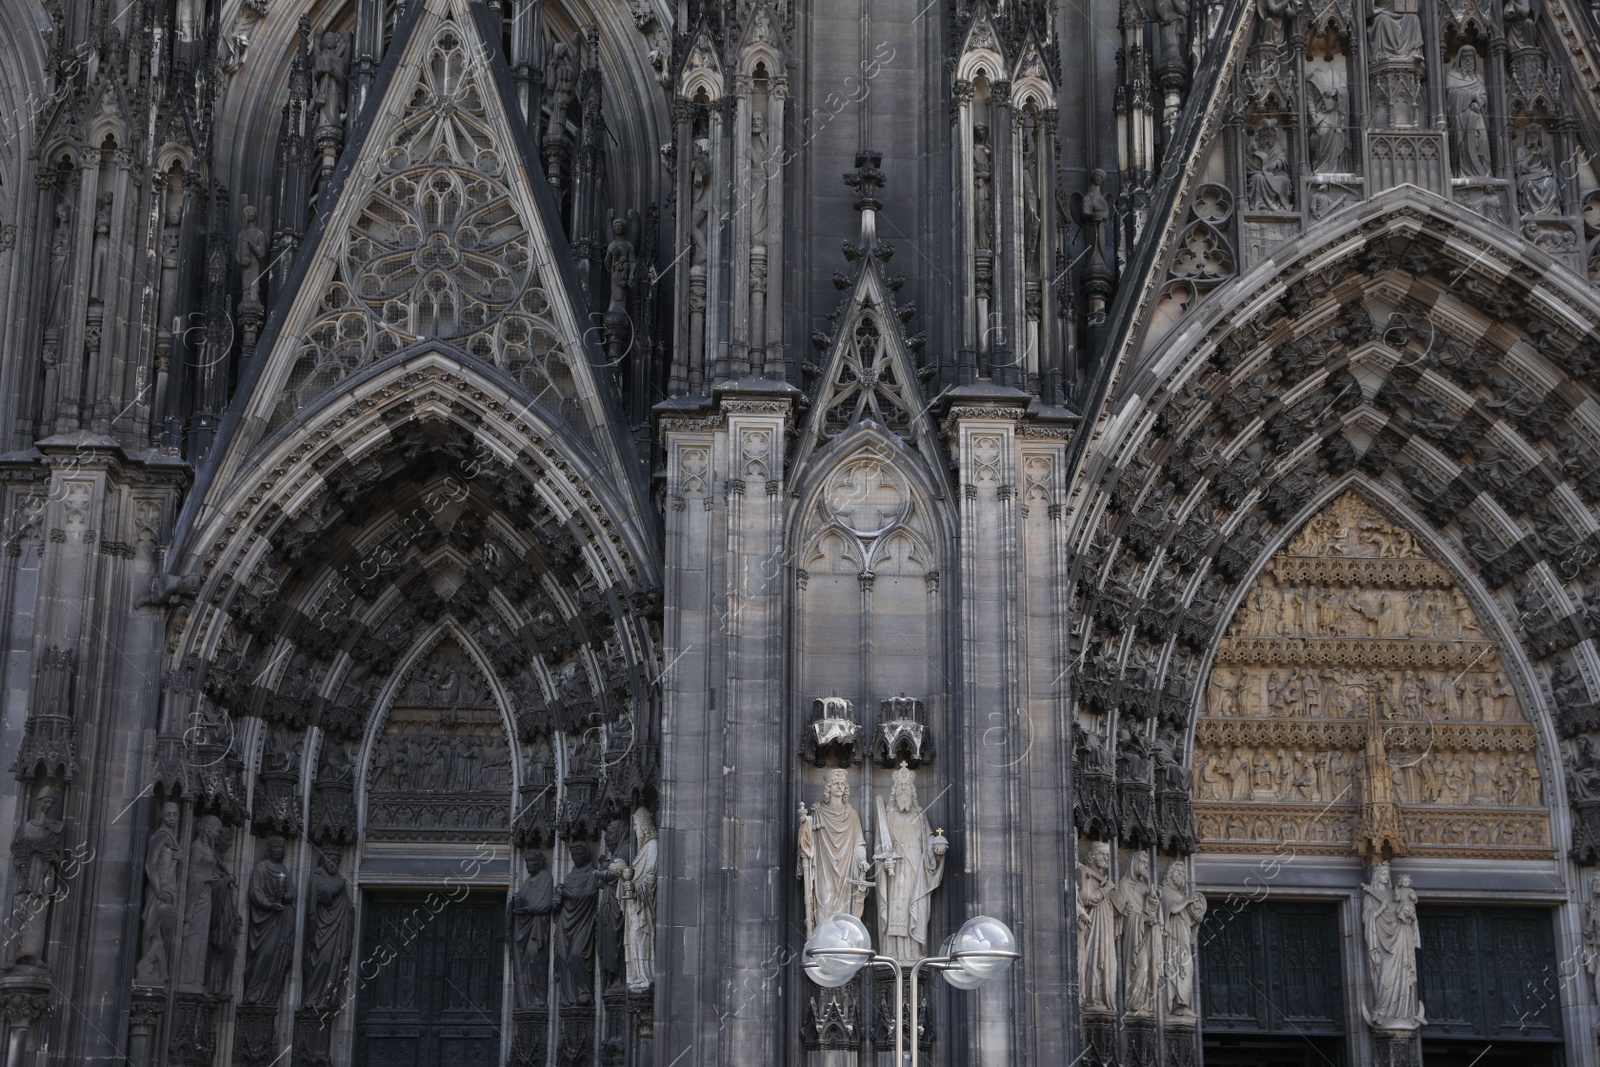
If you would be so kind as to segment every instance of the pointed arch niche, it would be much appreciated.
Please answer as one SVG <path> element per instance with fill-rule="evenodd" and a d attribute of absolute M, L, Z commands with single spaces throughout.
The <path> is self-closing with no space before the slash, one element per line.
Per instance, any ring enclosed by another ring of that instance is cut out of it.
<path fill-rule="evenodd" d="M 943 533 L 930 508 L 928 488 L 912 473 L 921 461 L 896 440 L 868 425 L 837 439 L 833 460 L 802 498 L 794 542 L 797 546 L 794 647 L 798 697 L 805 707 L 813 697 L 836 695 L 856 701 L 861 721 L 869 721 L 877 701 L 903 694 L 926 701 L 932 718 L 943 708 L 947 673 L 940 579 Z"/>
<path fill-rule="evenodd" d="M 1521 707 L 1497 647 L 1448 571 L 1431 559 L 1407 530 L 1352 490 L 1324 507 L 1268 561 L 1241 602 L 1217 650 L 1195 731 L 1195 819 L 1199 851 L 1260 853 L 1289 842 L 1298 854 L 1549 859 L 1553 854 L 1546 782 L 1541 774 L 1537 733 Z"/>

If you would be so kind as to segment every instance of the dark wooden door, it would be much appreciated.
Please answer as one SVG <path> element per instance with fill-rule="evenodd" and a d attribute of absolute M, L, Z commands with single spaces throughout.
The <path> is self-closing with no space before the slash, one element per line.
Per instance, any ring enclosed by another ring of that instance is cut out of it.
<path fill-rule="evenodd" d="M 440 904 L 444 896 L 435 893 L 431 898 L 421 895 L 376 895 L 365 901 L 354 1062 L 359 1067 L 497 1067 L 501 1044 L 501 988 L 504 946 L 504 902 L 498 898 L 471 896 L 459 902 Z"/>

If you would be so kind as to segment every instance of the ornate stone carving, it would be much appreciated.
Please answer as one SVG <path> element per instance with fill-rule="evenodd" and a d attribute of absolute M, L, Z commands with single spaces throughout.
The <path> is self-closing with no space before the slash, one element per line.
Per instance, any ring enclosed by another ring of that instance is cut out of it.
<path fill-rule="evenodd" d="M 880 702 L 880 716 L 873 744 L 873 759 L 882 766 L 891 767 L 902 765 L 914 768 L 931 761 L 934 755 L 934 746 L 927 722 L 926 709 L 922 700 L 901 695 Z"/>
<path fill-rule="evenodd" d="M 368 776 L 367 831 L 374 836 L 412 838 L 469 833 L 493 834 L 510 828 L 511 753 L 499 711 L 493 704 L 484 678 L 454 643 L 445 643 L 407 676 L 374 749 Z"/>
<path fill-rule="evenodd" d="M 266 842 L 266 855 L 257 862 L 251 874 L 248 889 L 248 941 L 241 1003 L 247 1005 L 277 1005 L 292 959 L 295 931 L 295 893 L 293 883 L 285 866 L 286 846 L 283 838 L 274 836 Z"/>
<path fill-rule="evenodd" d="M 948 841 L 930 827 L 925 811 L 917 806 L 914 773 L 904 764 L 893 773 L 892 800 L 887 806 L 881 794 L 877 799 L 875 853 L 879 951 L 907 966 L 928 955 L 929 923 L 932 893 L 941 884 Z"/>
<path fill-rule="evenodd" d="M 870 868 L 860 817 L 849 801 L 849 780 L 845 770 L 833 769 L 824 773 L 824 801 L 812 811 L 801 803 L 798 844 L 799 876 L 803 882 L 807 937 L 811 935 L 820 923 L 835 914 L 848 913 L 860 918 L 869 884 L 865 880 Z"/>
<path fill-rule="evenodd" d="M 302 965 L 303 984 L 301 995 L 302 1006 L 316 1011 L 325 1019 L 338 1012 L 342 1006 L 351 950 L 354 943 L 354 901 L 347 881 L 340 870 L 338 852 L 330 849 L 317 854 L 317 867 L 310 880 Z"/>
<path fill-rule="evenodd" d="M 1446 108 L 1450 130 L 1450 138 L 1456 177 L 1481 178 L 1490 176 L 1492 169 L 1488 124 L 1489 106 L 1488 91 L 1480 68 L 1476 48 L 1464 44 L 1458 51 L 1446 79 Z"/>
<path fill-rule="evenodd" d="M 142 933 L 141 954 L 135 970 L 135 984 L 152 987 L 165 987 L 169 976 L 178 920 L 179 874 L 182 852 L 176 836 L 179 816 L 178 804 L 167 802 L 160 807 L 158 825 L 152 833 L 146 848 L 145 873 L 145 896 L 142 915 Z"/>
<path fill-rule="evenodd" d="M 592 854 L 586 842 L 576 841 L 569 847 L 573 866 L 555 890 L 559 908 L 556 921 L 555 951 L 560 1003 L 563 1009 L 563 1039 L 565 1043 L 568 1019 L 565 1013 L 566 1008 L 592 1005 L 594 998 L 594 968 L 597 906 L 601 887 L 601 877 L 592 864 Z"/>
<path fill-rule="evenodd" d="M 1363 1006 L 1363 1016 L 1374 1029 L 1391 1031 L 1416 1029 L 1424 1023 L 1424 1008 L 1417 998 L 1417 953 L 1419 946 L 1416 891 L 1410 887 L 1410 875 L 1403 875 L 1391 886 L 1391 871 L 1388 862 L 1380 862 L 1372 868 L 1371 880 L 1364 888 L 1362 924 L 1372 986 L 1372 1004 Z"/>
<path fill-rule="evenodd" d="M 1243 852 L 1288 839 L 1302 852 L 1338 852 L 1356 848 L 1358 835 L 1369 853 L 1549 855 L 1550 840 L 1533 726 L 1526 722 L 1494 645 L 1487 640 L 1470 604 L 1439 566 L 1426 558 L 1410 534 L 1349 493 L 1312 518 L 1269 563 L 1239 608 L 1217 652 L 1195 741 L 1195 820 L 1203 849 Z"/>
<path fill-rule="evenodd" d="M 65 822 L 53 815 L 61 797 L 55 788 L 43 787 L 35 795 L 28 819 L 18 828 L 10 849 L 14 868 L 12 906 L 10 922 L 12 941 L 7 962 L 13 968 L 30 969 L 43 967 L 51 908 L 56 898 L 58 877 L 64 856 Z"/>
<path fill-rule="evenodd" d="M 551 917 L 558 905 L 553 881 L 544 854 L 536 849 L 530 849 L 525 858 L 527 875 L 522 884 L 511 896 L 509 907 L 512 952 L 513 994 L 514 1007 L 518 1012 L 544 1010 L 548 1005 Z"/>
<path fill-rule="evenodd" d="M 1161 1005 L 1163 1016 L 1169 1023 L 1176 1021 L 1190 1023 L 1198 1017 L 1199 1008 L 1196 955 L 1198 930 L 1207 910 L 1207 897 L 1190 887 L 1188 861 L 1177 860 L 1169 864 L 1161 889 L 1161 910 L 1163 934 L 1163 951 Z"/>
<path fill-rule="evenodd" d="M 1081 854 L 1076 898 L 1078 938 L 1079 986 L 1082 1007 L 1086 1013 L 1099 1012 L 1115 1014 L 1117 1009 L 1119 965 L 1117 941 L 1118 918 L 1123 912 L 1122 897 L 1112 880 L 1110 844 L 1094 841 Z"/>
<path fill-rule="evenodd" d="M 658 837 L 650 811 L 641 807 L 634 812 L 635 853 L 632 862 L 613 869 L 619 880 L 619 893 L 624 915 L 624 944 L 626 964 L 626 982 L 629 993 L 641 993 L 651 988 L 655 975 L 655 934 Z"/>
<path fill-rule="evenodd" d="M 1163 944 L 1163 902 L 1161 892 L 1152 880 L 1148 853 L 1143 850 L 1133 853 L 1128 870 L 1117 890 L 1121 902 L 1122 920 L 1121 937 L 1123 958 L 1126 962 L 1125 977 L 1125 1012 L 1130 1017 L 1153 1017 L 1158 1009 L 1162 982 Z"/>
<path fill-rule="evenodd" d="M 832 760 L 843 766 L 860 762 L 859 724 L 856 720 L 853 705 L 850 701 L 840 697 L 823 697 L 812 700 L 811 719 L 804 728 L 801 752 L 802 757 L 815 766 L 827 766 Z"/>

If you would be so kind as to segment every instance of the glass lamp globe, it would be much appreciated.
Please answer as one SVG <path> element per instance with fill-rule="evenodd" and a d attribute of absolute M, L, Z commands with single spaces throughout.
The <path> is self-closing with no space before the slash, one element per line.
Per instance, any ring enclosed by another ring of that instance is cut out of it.
<path fill-rule="evenodd" d="M 1016 940 L 1011 930 L 1001 921 L 989 916 L 978 916 L 968 920 L 945 944 L 943 954 L 952 958 L 952 966 L 943 972 L 946 982 L 958 988 L 968 990 L 974 989 L 1003 974 L 1016 959 Z"/>
<path fill-rule="evenodd" d="M 834 988 L 847 984 L 873 955 L 869 933 L 862 921 L 850 914 L 838 914 L 821 923 L 805 944 L 803 951 L 804 968 L 809 978 L 819 986 Z"/>

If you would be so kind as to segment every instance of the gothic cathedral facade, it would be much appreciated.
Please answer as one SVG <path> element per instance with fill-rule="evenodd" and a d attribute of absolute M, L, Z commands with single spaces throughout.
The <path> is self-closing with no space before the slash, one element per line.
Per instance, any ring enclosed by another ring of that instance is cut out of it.
<path fill-rule="evenodd" d="M 269 1067 L 853 1067 L 1051 1065 L 1102 1067 L 1600 1067 L 1600 3 L 1557 0 L 0 0 L 0 840 L 0 1067 Z M 804 946 L 842 930 L 869 940 L 879 961 L 833 983 Z M 978 915 L 1012 931 L 1018 957 L 951 956 L 952 936 Z"/>

